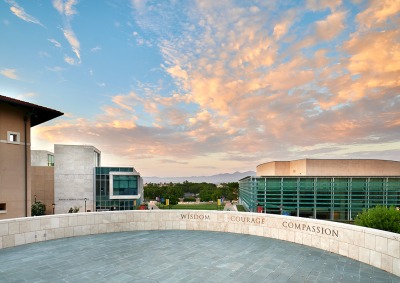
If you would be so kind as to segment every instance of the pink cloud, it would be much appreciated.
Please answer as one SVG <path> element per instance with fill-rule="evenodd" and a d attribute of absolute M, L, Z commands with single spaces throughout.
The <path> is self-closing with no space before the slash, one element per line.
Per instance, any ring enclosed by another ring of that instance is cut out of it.
<path fill-rule="evenodd" d="M 326 19 L 321 21 L 316 22 L 316 32 L 319 39 L 326 40 L 331 40 L 340 34 L 341 31 L 345 28 L 344 21 L 347 12 L 341 11 L 328 15 Z"/>
<path fill-rule="evenodd" d="M 10 79 L 16 80 L 20 79 L 19 78 L 17 74 L 17 70 L 15 69 L 2 69 L 0 72 L 0 74 Z"/>
<path fill-rule="evenodd" d="M 342 0 L 307 0 L 306 3 L 306 7 L 309 9 L 314 11 L 319 10 L 324 10 L 328 8 L 332 11 L 335 11 L 337 7 L 341 5 L 342 4 Z"/>
<path fill-rule="evenodd" d="M 202 167 L 211 162 L 227 168 L 234 163 L 237 167 L 271 159 L 328 156 L 343 153 L 341 157 L 367 153 L 369 149 L 356 149 L 355 145 L 371 144 L 390 145 L 400 138 L 400 102 L 398 98 L 400 83 L 400 33 L 383 19 L 394 19 L 393 5 L 368 6 L 357 19 L 361 23 L 349 32 L 347 24 L 352 22 L 351 13 L 343 8 L 341 1 L 308 1 L 307 8 L 322 14 L 329 13 L 323 20 L 311 22 L 301 36 L 293 32 L 297 27 L 296 22 L 305 12 L 305 8 L 284 12 L 275 17 L 261 9 L 245 9 L 224 1 L 201 1 L 195 3 L 194 24 L 202 27 L 194 32 L 192 28 L 173 38 L 162 37 L 159 42 L 164 62 L 162 69 L 177 87 L 170 93 L 161 95 L 161 84 L 152 88 L 145 84 L 137 86 L 136 91 L 113 95 L 102 109 L 102 113 L 91 120 L 72 119 L 54 126 L 40 127 L 41 137 L 60 142 L 82 142 L 96 144 L 105 152 L 109 151 L 152 167 L 165 166 L 165 160 L 182 160 L 180 169 L 187 170 L 187 163 Z M 135 1 L 142 13 L 146 13 L 146 7 Z M 365 20 L 366 14 L 371 15 L 372 21 Z M 226 16 L 221 18 L 221 10 Z"/>
<path fill-rule="evenodd" d="M 357 20 L 363 25 L 369 28 L 374 25 L 383 23 L 388 19 L 396 17 L 400 11 L 400 2 L 395 0 L 369 0 L 369 7 L 361 13 L 357 15 Z"/>

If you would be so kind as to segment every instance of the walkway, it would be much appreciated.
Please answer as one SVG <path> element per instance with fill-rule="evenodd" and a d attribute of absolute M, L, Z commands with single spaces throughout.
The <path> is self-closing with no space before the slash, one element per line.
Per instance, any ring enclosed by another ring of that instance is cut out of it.
<path fill-rule="evenodd" d="M 62 239 L 26 245 L 0 250 L 0 282 L 154 282 L 305 282 L 400 282 L 400 278 L 373 267 L 341 256 L 317 249 L 278 240 L 247 235 L 201 231 L 139 231 L 104 234 Z"/>
<path fill-rule="evenodd" d="M 155 204 L 157 203 L 152 201 L 148 203 L 148 209 L 151 210 L 155 209 L 159 209 L 159 207 Z"/>
<path fill-rule="evenodd" d="M 225 204 L 224 211 L 237 211 L 236 205 L 231 204 L 230 202 L 226 202 Z"/>

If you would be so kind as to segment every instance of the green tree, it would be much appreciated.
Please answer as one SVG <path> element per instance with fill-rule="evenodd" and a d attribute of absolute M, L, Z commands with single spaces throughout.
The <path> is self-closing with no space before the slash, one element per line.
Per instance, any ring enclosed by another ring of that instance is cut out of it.
<path fill-rule="evenodd" d="M 199 195 L 201 200 L 201 201 L 205 202 L 213 200 L 212 199 L 212 195 L 213 191 L 211 189 L 207 188 L 202 188 L 200 191 Z"/>
<path fill-rule="evenodd" d="M 46 207 L 44 204 L 39 201 L 35 201 L 31 206 L 31 215 L 34 216 L 38 216 L 45 215 Z"/>
<path fill-rule="evenodd" d="M 392 206 L 389 208 L 382 206 L 378 206 L 365 210 L 365 209 L 359 214 L 358 214 L 355 220 L 355 224 L 361 226 L 373 228 L 393 232 L 400 233 L 400 211 L 395 209 L 397 208 Z"/>
<path fill-rule="evenodd" d="M 222 190 L 220 189 L 215 189 L 214 191 L 213 189 L 211 196 L 213 201 L 218 201 L 216 200 L 222 197 Z"/>
<path fill-rule="evenodd" d="M 174 205 L 178 204 L 179 198 L 182 198 L 184 194 L 182 188 L 174 186 L 168 186 L 168 187 L 165 193 L 164 198 L 169 200 L 170 205 Z"/>
<path fill-rule="evenodd" d="M 221 186 L 223 197 L 224 195 L 226 199 L 231 200 L 237 200 L 238 196 L 239 183 L 237 182 L 231 182 L 229 183 L 222 183 Z"/>
<path fill-rule="evenodd" d="M 198 184 L 197 184 L 199 188 L 199 194 L 201 201 L 205 202 L 213 200 L 213 194 L 215 189 L 217 188 L 215 184 L 203 182 Z"/>
<path fill-rule="evenodd" d="M 157 197 L 161 197 L 164 189 L 161 185 L 152 183 L 151 183 L 144 185 L 144 198 L 147 200 L 155 200 L 156 198 Z"/>

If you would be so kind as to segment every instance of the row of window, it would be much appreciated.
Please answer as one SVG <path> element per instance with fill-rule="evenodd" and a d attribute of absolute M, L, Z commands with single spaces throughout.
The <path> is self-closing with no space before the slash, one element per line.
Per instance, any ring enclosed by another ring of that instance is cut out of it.
<path fill-rule="evenodd" d="M 138 200 L 97 200 L 96 203 L 96 211 L 109 211 L 128 210 L 132 210 L 136 209 L 139 204 L 140 206 L 140 201 Z"/>
<path fill-rule="evenodd" d="M 110 172 L 133 172 L 133 168 L 125 167 L 96 167 L 95 170 L 95 174 L 98 175 L 109 175 Z"/>
<path fill-rule="evenodd" d="M 351 220 L 360 212 L 365 208 L 373 207 L 377 205 L 392 206 L 400 206 L 400 178 L 396 177 L 383 178 L 367 177 L 328 178 L 286 177 L 276 178 L 272 177 L 249 177 L 240 181 L 239 195 L 241 199 L 250 211 L 258 211 L 262 212 L 325 219 Z"/>

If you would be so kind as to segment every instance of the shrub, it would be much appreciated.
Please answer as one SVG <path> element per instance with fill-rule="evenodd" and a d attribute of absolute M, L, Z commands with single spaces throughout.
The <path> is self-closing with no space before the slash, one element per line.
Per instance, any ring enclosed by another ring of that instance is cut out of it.
<path fill-rule="evenodd" d="M 79 207 L 75 206 L 74 207 L 74 208 L 71 207 L 68 212 L 69 213 L 78 213 L 79 211 Z"/>
<path fill-rule="evenodd" d="M 241 212 L 246 212 L 246 211 L 243 205 L 236 205 L 238 211 Z"/>
<path fill-rule="evenodd" d="M 46 207 L 44 204 L 39 201 L 35 201 L 31 206 L 31 215 L 34 216 L 38 216 L 45 215 Z"/>
<path fill-rule="evenodd" d="M 196 198 L 190 197 L 186 197 L 188 198 L 184 198 L 183 201 L 186 202 L 196 202 Z"/>
<path fill-rule="evenodd" d="M 397 208 L 392 206 L 389 208 L 382 206 L 378 206 L 365 210 L 365 209 L 359 214 L 358 214 L 355 220 L 355 224 L 361 226 L 383 230 L 398 233 L 400 233 L 400 211 L 395 209 Z"/>

